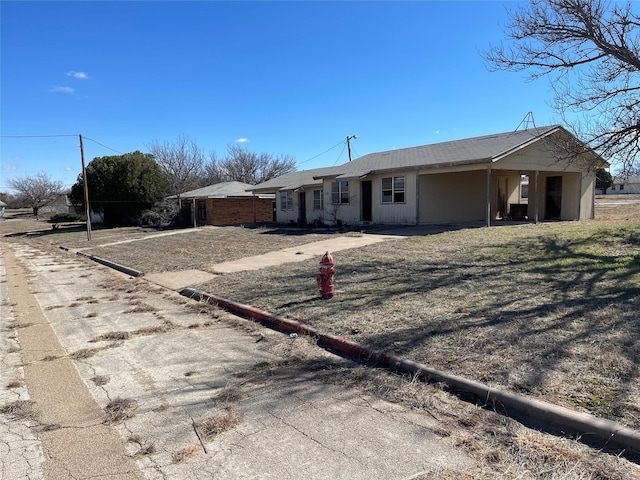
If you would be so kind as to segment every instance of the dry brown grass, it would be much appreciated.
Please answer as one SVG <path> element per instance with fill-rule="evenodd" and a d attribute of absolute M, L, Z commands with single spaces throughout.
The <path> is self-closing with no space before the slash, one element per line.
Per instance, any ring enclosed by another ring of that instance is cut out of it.
<path fill-rule="evenodd" d="M 208 442 L 218 435 L 234 428 L 240 423 L 240 417 L 233 407 L 229 407 L 203 420 L 194 424 L 203 442 Z"/>
<path fill-rule="evenodd" d="M 640 222 L 593 221 L 470 229 L 388 242 L 334 254 L 337 264 L 336 285 L 339 293 L 331 301 L 320 300 L 315 282 L 316 262 L 291 264 L 265 271 L 239 273 L 217 277 L 200 289 L 284 316 L 301 320 L 325 331 L 450 372 L 622 422 L 640 428 L 640 370 L 640 320 L 636 312 L 640 310 Z M 640 218 L 640 205 L 635 211 L 617 212 L 620 217 Z"/>
<path fill-rule="evenodd" d="M 97 386 L 102 386 L 108 384 L 110 381 L 110 376 L 108 375 L 99 375 L 92 377 L 90 380 Z"/>
<path fill-rule="evenodd" d="M 69 357 L 74 360 L 81 360 L 85 359 L 90 358 L 106 349 L 115 347 L 117 344 L 112 344 L 104 347 L 94 348 L 85 348 L 81 349 L 69 354 Z"/>
<path fill-rule="evenodd" d="M 108 403 L 105 408 L 105 417 L 104 424 L 116 424 L 131 418 L 135 415 L 138 405 L 135 400 L 131 399 L 116 398 Z"/>
<path fill-rule="evenodd" d="M 180 463 L 190 459 L 192 459 L 198 456 L 201 450 L 199 446 L 195 445 L 191 445 L 181 449 L 177 451 L 172 455 L 172 459 L 173 463 Z"/>
<path fill-rule="evenodd" d="M 35 402 L 28 400 L 17 400 L 0 406 L 0 414 L 8 415 L 11 418 L 19 420 L 35 419 L 37 416 L 37 412 L 35 409 Z"/>
<path fill-rule="evenodd" d="M 113 331 L 115 332 L 110 332 L 100 335 L 93 339 L 88 342 L 92 343 L 103 341 L 121 341 L 129 339 L 131 335 L 130 332 L 124 331 Z"/>

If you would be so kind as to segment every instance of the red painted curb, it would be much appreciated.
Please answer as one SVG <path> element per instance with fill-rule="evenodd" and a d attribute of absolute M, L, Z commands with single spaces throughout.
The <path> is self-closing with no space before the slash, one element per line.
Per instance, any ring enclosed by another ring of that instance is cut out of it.
<path fill-rule="evenodd" d="M 286 333 L 293 333 L 314 337 L 317 341 L 318 345 L 340 355 L 359 360 L 365 363 L 398 371 L 416 376 L 426 381 L 444 383 L 454 390 L 470 393 L 486 403 L 500 406 L 509 417 L 517 414 L 536 419 L 538 421 L 569 429 L 584 441 L 598 439 L 605 445 L 616 446 L 635 453 L 640 453 L 640 432 L 610 420 L 602 419 L 586 413 L 577 412 L 570 409 L 534 399 L 512 392 L 495 389 L 478 382 L 442 372 L 416 362 L 399 358 L 381 351 L 373 350 L 341 337 L 322 333 L 316 329 L 297 321 L 277 316 L 254 307 L 242 304 L 190 288 L 186 288 L 178 292 L 182 295 L 204 303 L 216 305 L 237 315 L 257 321 L 268 327 Z"/>

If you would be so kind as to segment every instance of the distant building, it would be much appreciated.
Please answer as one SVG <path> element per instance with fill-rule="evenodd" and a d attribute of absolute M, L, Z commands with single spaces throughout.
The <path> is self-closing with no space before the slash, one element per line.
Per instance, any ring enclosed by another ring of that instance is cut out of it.
<path fill-rule="evenodd" d="M 75 209 L 71 202 L 67 194 L 61 193 L 62 194 L 57 194 L 53 197 L 50 200 L 47 204 L 39 209 L 39 215 L 48 214 L 70 213 L 74 213 Z"/>
<path fill-rule="evenodd" d="M 235 182 L 224 182 L 185 192 L 180 194 L 181 210 L 184 223 L 198 225 L 230 225 L 234 224 L 274 222 L 274 194 L 263 194 L 255 195 L 246 190 L 254 185 L 233 181 Z"/>
<path fill-rule="evenodd" d="M 607 191 L 607 193 L 616 194 L 640 194 L 640 175 L 634 175 L 636 176 L 620 177 L 614 177 L 613 185 Z"/>

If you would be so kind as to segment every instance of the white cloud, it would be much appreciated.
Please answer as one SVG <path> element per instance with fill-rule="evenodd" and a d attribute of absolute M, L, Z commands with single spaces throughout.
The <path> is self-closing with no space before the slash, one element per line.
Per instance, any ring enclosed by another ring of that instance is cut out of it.
<path fill-rule="evenodd" d="M 87 80 L 91 77 L 85 72 L 69 71 L 66 75 L 76 79 Z"/>
<path fill-rule="evenodd" d="M 237 140 L 236 138 L 236 143 L 245 143 L 249 142 L 249 139 L 245 138 L 238 138 Z"/>
<path fill-rule="evenodd" d="M 18 169 L 17 165 L 13 164 L 2 163 L 2 169 L 8 171 L 14 171 Z"/>
<path fill-rule="evenodd" d="M 65 166 L 64 171 L 72 171 L 72 168 L 70 167 L 66 167 Z"/>
<path fill-rule="evenodd" d="M 72 94 L 75 92 L 74 88 L 66 86 L 54 86 L 49 89 L 50 92 L 59 93 L 65 93 Z"/>

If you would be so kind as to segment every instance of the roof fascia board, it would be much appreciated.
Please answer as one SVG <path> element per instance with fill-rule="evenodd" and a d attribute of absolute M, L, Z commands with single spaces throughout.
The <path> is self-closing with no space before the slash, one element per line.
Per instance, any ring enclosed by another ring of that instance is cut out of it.
<path fill-rule="evenodd" d="M 486 165 L 491 163 L 491 158 L 484 158 L 475 160 L 459 162 L 447 162 L 431 165 L 417 165 L 413 166 L 390 168 L 371 171 L 368 175 L 377 175 L 401 172 L 417 171 L 420 172 L 426 170 L 451 169 L 462 169 L 466 166 Z"/>
<path fill-rule="evenodd" d="M 512 154 L 517 151 L 521 150 L 546 137 L 562 129 L 559 125 L 551 128 L 547 131 L 526 141 L 507 150 L 497 155 L 492 158 L 492 162 L 496 162 Z"/>

